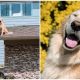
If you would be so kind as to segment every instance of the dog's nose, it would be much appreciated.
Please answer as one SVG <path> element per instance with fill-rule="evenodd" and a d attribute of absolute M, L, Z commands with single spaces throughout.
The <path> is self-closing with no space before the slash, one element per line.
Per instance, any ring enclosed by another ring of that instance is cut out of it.
<path fill-rule="evenodd" d="M 80 29 L 80 22 L 78 21 L 73 21 L 71 24 L 72 29 L 75 31 L 79 31 Z"/>

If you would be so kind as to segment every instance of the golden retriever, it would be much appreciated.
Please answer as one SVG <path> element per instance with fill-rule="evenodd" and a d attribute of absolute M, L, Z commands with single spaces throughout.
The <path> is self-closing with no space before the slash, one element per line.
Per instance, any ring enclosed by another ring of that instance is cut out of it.
<path fill-rule="evenodd" d="M 50 41 L 50 45 L 48 51 L 48 56 L 47 56 L 44 70 L 42 74 L 42 78 L 45 79 L 80 79 L 80 10 L 76 10 L 78 11 L 73 12 L 68 18 L 63 26 L 63 32 L 59 32 L 58 34 L 58 32 L 52 35 L 52 37 Z"/>
<path fill-rule="evenodd" d="M 8 31 L 5 24 L 4 23 L 3 19 L 1 17 L 0 19 L 0 34 L 1 36 L 5 34 L 8 34 Z"/>

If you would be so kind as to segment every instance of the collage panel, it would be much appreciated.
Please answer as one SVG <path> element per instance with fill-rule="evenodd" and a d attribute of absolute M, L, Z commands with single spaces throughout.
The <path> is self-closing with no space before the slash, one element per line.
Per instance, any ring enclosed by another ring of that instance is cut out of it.
<path fill-rule="evenodd" d="M 40 68 L 41 78 L 44 79 L 79 79 L 80 77 L 80 46 L 80 1 L 63 1 L 59 0 L 61 1 L 41 1 L 41 5 L 40 8 L 41 16 L 40 21 L 41 19 L 40 26 L 41 24 L 40 33 L 40 43 L 41 41 L 40 50 Z"/>
<path fill-rule="evenodd" d="M 40 2 L 38 1 L 16 1 L 12 0 L 14 1 L 0 1 L 0 78 L 3 79 L 38 79 L 40 78 L 39 63 L 39 34 L 40 18 Z"/>

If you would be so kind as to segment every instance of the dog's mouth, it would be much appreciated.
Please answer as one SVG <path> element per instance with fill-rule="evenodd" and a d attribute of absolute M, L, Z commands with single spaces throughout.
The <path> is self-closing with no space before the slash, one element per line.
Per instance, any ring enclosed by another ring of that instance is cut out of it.
<path fill-rule="evenodd" d="M 79 44 L 80 46 L 80 41 L 76 35 L 74 34 L 69 34 L 69 35 L 65 32 L 64 44 L 67 49 L 71 50 L 75 49 Z"/>

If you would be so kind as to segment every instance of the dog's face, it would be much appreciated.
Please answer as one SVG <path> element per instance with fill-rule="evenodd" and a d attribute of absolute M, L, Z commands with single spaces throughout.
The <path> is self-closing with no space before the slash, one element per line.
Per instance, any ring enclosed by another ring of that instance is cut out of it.
<path fill-rule="evenodd" d="M 72 50 L 71 51 L 76 49 L 80 47 L 80 10 L 77 11 L 72 13 L 67 20 L 66 24 L 63 26 L 65 26 L 64 29 L 64 34 L 63 37 L 64 35 L 63 43 L 63 47 L 68 50 Z"/>

